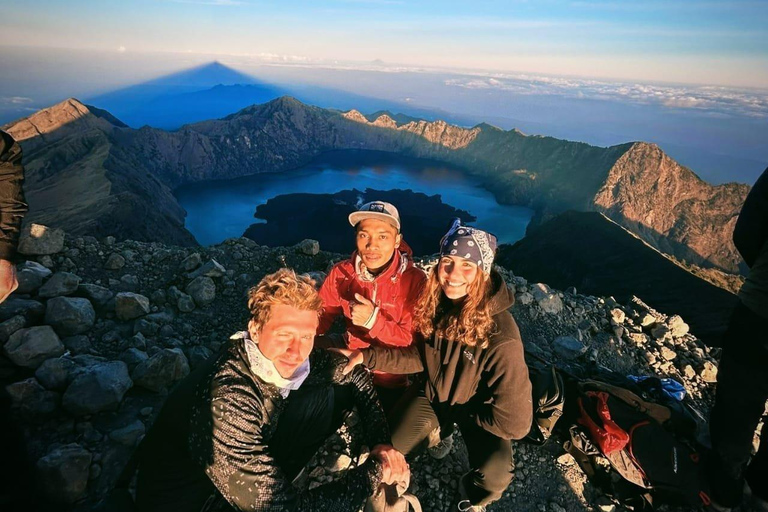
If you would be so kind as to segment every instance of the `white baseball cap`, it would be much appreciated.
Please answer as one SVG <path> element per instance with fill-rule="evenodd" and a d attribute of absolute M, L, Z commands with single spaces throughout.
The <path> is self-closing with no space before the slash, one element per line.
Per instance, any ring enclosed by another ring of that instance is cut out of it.
<path fill-rule="evenodd" d="M 373 201 L 363 205 L 356 211 L 349 215 L 349 221 L 352 226 L 356 226 L 360 222 L 365 219 L 377 219 L 387 222 L 395 227 L 400 232 L 400 220 L 399 213 L 396 207 L 390 203 L 382 201 Z"/>

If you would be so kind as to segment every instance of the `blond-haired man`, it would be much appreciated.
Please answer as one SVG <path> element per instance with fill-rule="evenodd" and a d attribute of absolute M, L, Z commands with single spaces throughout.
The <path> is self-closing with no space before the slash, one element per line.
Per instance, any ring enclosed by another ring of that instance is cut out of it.
<path fill-rule="evenodd" d="M 248 305 L 251 315 L 247 330 L 236 334 L 222 353 L 188 378 L 172 393 L 141 447 L 136 506 L 141 511 L 259 510 L 280 511 L 318 510 L 357 511 L 382 482 L 389 483 L 404 479 L 409 472 L 403 456 L 391 447 L 388 429 L 369 374 L 364 369 L 345 378 L 341 372 L 345 359 L 325 351 L 312 349 L 322 304 L 311 280 L 285 268 L 269 275 L 249 292 Z M 370 458 L 336 482 L 299 492 L 290 483 L 324 440 L 339 427 L 345 411 L 356 405 L 366 427 L 365 444 L 373 447 Z"/>

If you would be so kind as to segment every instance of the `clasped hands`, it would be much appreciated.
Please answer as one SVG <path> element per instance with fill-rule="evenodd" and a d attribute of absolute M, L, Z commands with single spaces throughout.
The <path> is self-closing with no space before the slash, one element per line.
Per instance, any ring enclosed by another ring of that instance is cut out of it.
<path fill-rule="evenodd" d="M 389 485 L 394 485 L 400 482 L 408 483 L 410 478 L 410 470 L 403 454 L 390 445 L 380 444 L 373 447 L 369 455 L 379 462 L 382 468 L 382 483 Z"/>

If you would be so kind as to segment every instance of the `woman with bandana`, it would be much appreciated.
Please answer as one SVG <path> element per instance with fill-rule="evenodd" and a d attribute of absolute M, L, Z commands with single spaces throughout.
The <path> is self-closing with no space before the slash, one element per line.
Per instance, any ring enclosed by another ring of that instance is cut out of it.
<path fill-rule="evenodd" d="M 460 478 L 457 494 L 449 510 L 484 511 L 486 505 L 499 499 L 513 478 L 514 465 L 511 441 L 523 438 L 530 430 L 532 419 L 531 387 L 519 330 L 508 310 L 515 298 L 493 266 L 497 238 L 490 233 L 463 225 L 457 218 L 441 242 L 439 263 L 431 271 L 414 313 L 414 328 L 420 339 L 412 347 L 402 348 L 370 347 L 360 350 L 339 350 L 350 359 L 348 370 L 361 363 L 371 368 L 392 373 L 408 373 L 423 372 L 422 379 L 409 389 L 390 415 L 393 446 L 405 454 L 411 454 L 424 444 L 432 429 L 438 426 L 444 431 L 452 431 L 454 423 L 458 426 L 467 447 L 471 470 Z"/>

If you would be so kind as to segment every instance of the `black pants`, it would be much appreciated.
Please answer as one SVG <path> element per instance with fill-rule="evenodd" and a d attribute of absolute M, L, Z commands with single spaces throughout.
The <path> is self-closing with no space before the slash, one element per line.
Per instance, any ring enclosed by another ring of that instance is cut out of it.
<path fill-rule="evenodd" d="M 444 407 L 439 404 L 433 404 L 423 395 L 423 384 L 412 386 L 395 406 L 389 418 L 392 429 L 393 446 L 406 455 L 412 454 L 424 444 L 431 431 L 440 424 L 450 425 L 454 422 L 457 423 L 467 448 L 471 470 L 462 477 L 462 485 L 472 505 L 486 505 L 499 499 L 512 480 L 514 473 L 513 451 L 511 441 L 500 438 L 477 426 L 467 412 L 460 407 Z"/>
<path fill-rule="evenodd" d="M 724 338 L 722 355 L 719 367 L 716 397 L 710 420 L 710 428 L 713 451 L 710 472 L 713 498 L 718 504 L 734 507 L 741 503 L 743 484 L 745 479 L 756 496 L 768 501 L 768 431 L 764 430 L 758 453 L 750 462 L 753 438 L 758 423 L 764 412 L 768 393 L 768 321 L 739 303 L 735 310 Z"/>

